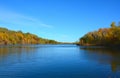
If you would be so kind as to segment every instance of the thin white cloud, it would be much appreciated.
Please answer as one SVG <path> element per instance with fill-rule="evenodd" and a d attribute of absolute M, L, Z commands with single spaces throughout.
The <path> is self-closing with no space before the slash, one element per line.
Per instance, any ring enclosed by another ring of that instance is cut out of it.
<path fill-rule="evenodd" d="M 41 23 L 40 25 L 41 25 L 48 28 L 53 28 L 53 26 Z"/>
<path fill-rule="evenodd" d="M 17 13 L 6 10 L 0 8 L 0 22 L 8 23 L 13 24 L 21 25 L 26 26 L 38 26 L 48 28 L 53 28 L 53 26 L 51 25 L 46 24 L 35 18 L 33 18 L 29 16 L 27 16 Z"/>

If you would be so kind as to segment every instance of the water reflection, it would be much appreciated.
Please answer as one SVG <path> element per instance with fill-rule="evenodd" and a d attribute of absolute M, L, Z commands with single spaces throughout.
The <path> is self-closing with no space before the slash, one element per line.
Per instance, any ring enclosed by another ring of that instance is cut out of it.
<path fill-rule="evenodd" d="M 81 45 L 80 50 L 83 50 L 84 52 L 83 56 L 84 54 L 84 58 L 85 58 L 89 60 L 98 62 L 105 65 L 110 65 L 111 67 L 111 69 L 113 72 L 120 71 L 120 53 L 119 49 L 114 49 L 102 47 L 82 47 Z"/>
<path fill-rule="evenodd" d="M 16 46 L 4 46 L 0 47 L 0 68 L 2 66 L 11 65 L 12 64 L 24 62 L 30 59 L 31 59 L 31 55 L 32 57 L 37 50 L 37 47 L 34 45 L 16 45 L 18 46 L 14 45 Z"/>
<path fill-rule="evenodd" d="M 119 59 L 120 61 L 120 55 L 119 50 L 113 50 L 97 47 L 92 48 L 86 47 L 81 47 L 74 45 L 17 45 L 13 46 L 1 46 L 0 49 L 0 78 L 42 78 L 120 78 L 120 74 L 119 76 L 120 70 L 120 64 Z"/>

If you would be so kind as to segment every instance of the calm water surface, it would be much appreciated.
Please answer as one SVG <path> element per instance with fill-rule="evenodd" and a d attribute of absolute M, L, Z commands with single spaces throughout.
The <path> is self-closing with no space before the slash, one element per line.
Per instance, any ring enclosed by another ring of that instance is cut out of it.
<path fill-rule="evenodd" d="M 16 45 L 14 46 L 4 46 L 0 47 L 0 78 L 120 78 L 120 50 L 115 49 L 111 49 L 99 47 L 94 47 L 90 48 L 88 47 L 84 47 L 73 45 L 21 45 Z"/>

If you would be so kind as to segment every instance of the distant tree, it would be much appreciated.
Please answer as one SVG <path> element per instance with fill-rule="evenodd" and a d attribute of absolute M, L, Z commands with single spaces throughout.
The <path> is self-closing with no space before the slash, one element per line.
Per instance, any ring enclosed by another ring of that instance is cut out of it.
<path fill-rule="evenodd" d="M 114 27 L 116 27 L 116 26 L 115 22 L 112 22 L 111 25 L 112 29 Z"/>
<path fill-rule="evenodd" d="M 120 27 L 120 21 L 118 24 L 118 27 Z"/>

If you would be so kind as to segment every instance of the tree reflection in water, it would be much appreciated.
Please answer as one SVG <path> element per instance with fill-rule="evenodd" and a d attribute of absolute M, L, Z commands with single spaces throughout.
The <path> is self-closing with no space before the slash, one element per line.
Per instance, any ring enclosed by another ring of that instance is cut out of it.
<path fill-rule="evenodd" d="M 96 61 L 103 64 L 110 64 L 111 65 L 111 69 L 113 72 L 120 71 L 120 50 L 116 48 L 117 49 L 114 48 L 113 50 L 112 48 L 100 47 L 96 46 L 98 47 L 94 46 L 92 47 L 80 46 L 80 49 L 84 51 L 84 55 L 86 59 Z"/>
<path fill-rule="evenodd" d="M 16 46 L 12 45 L 14 46 L 1 46 L 0 49 L 0 66 L 5 65 L 9 65 L 17 63 L 24 62 L 32 58 L 30 57 L 34 55 L 35 54 L 33 53 L 37 51 L 37 47 L 34 46 L 36 45 L 14 45 Z"/>

